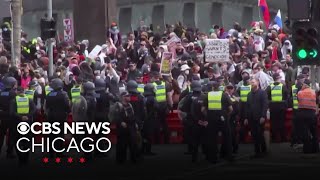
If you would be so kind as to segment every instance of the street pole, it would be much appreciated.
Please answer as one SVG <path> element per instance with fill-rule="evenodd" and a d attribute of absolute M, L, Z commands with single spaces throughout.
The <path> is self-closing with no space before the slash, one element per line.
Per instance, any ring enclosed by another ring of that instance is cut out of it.
<path fill-rule="evenodd" d="M 12 40 L 11 38 L 12 44 L 12 58 L 11 65 L 14 66 L 18 67 L 20 65 L 21 57 L 21 28 L 22 2 L 21 0 L 12 0 L 11 3 L 11 7 L 12 13 L 11 11 L 12 21 Z"/>
<path fill-rule="evenodd" d="M 49 63 L 49 67 L 48 71 L 49 77 L 52 76 L 53 76 L 53 47 L 52 40 L 50 39 L 47 40 L 48 50 Z M 47 0 L 47 14 L 48 20 L 51 20 L 52 18 L 52 0 Z"/>

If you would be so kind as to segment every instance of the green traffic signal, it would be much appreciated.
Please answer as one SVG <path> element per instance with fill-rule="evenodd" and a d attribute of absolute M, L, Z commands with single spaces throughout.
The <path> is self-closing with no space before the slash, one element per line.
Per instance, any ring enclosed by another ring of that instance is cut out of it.
<path fill-rule="evenodd" d="M 318 51 L 315 49 L 313 49 L 309 54 L 311 57 L 316 58 L 318 54 Z"/>
<path fill-rule="evenodd" d="M 304 49 L 300 49 L 297 54 L 299 59 L 305 59 L 307 56 L 307 51 Z"/>

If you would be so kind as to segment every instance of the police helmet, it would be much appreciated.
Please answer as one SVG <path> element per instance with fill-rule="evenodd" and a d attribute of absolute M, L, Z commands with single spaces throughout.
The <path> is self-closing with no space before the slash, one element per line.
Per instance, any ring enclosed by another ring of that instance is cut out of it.
<path fill-rule="evenodd" d="M 83 88 L 85 93 L 93 93 L 95 90 L 95 84 L 89 81 L 83 84 Z"/>
<path fill-rule="evenodd" d="M 106 90 L 106 82 L 102 79 L 96 79 L 94 83 L 95 87 L 96 92 L 97 91 L 101 91 Z"/>
<path fill-rule="evenodd" d="M 137 91 L 138 86 L 137 82 L 132 80 L 130 80 L 127 84 L 127 91 L 130 92 L 134 92 L 138 93 L 138 89 Z"/>
<path fill-rule="evenodd" d="M 63 81 L 59 78 L 56 78 L 52 80 L 50 84 L 50 87 L 54 90 L 58 90 L 62 89 L 64 85 Z"/>
<path fill-rule="evenodd" d="M 37 80 L 33 80 L 29 82 L 29 87 L 34 87 L 38 86 L 38 81 Z"/>
<path fill-rule="evenodd" d="M 6 89 L 12 89 L 15 85 L 17 82 L 17 80 L 13 77 L 8 77 L 4 79 L 4 85 Z"/>
<path fill-rule="evenodd" d="M 200 81 L 192 81 L 191 87 L 192 91 L 201 92 L 202 88 L 201 83 Z"/>
<path fill-rule="evenodd" d="M 149 83 L 145 85 L 144 90 L 144 96 L 153 95 L 155 95 L 155 88 L 153 84 L 151 83 Z"/>

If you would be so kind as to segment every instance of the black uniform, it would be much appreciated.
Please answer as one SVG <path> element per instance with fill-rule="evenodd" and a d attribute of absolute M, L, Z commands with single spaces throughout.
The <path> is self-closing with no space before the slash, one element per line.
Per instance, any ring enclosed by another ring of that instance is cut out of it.
<path fill-rule="evenodd" d="M 265 118 L 266 120 L 266 115 L 268 107 L 268 101 L 266 92 L 260 89 L 256 91 L 252 91 L 248 94 L 248 98 L 246 119 L 248 119 L 252 134 L 254 142 L 255 152 L 257 156 L 261 153 L 265 153 L 266 151 L 266 145 L 265 140 L 263 135 L 264 131 L 264 125 L 265 123 L 260 124 L 260 118 Z"/>
<path fill-rule="evenodd" d="M 86 99 L 87 103 L 87 115 L 86 119 L 87 123 L 91 124 L 91 123 L 95 121 L 96 108 L 96 104 L 97 104 L 96 98 L 94 93 L 88 93 L 83 96 Z M 83 146 L 85 149 L 89 149 L 90 147 L 89 141 L 85 141 L 83 144 Z M 93 153 L 85 153 L 85 155 L 87 159 L 92 157 L 91 154 Z M 90 135 L 87 131 L 83 138 L 87 138 L 91 136 Z"/>
<path fill-rule="evenodd" d="M 16 139 L 15 138 L 14 142 L 17 142 L 17 140 L 23 137 L 25 137 L 31 140 L 32 135 L 31 130 L 28 134 L 24 135 L 19 134 L 16 130 L 17 125 L 21 122 L 22 122 L 22 118 L 23 116 L 27 116 L 28 118 L 27 122 L 30 126 L 32 123 L 32 119 L 34 114 L 36 110 L 35 105 L 32 99 L 29 99 L 29 113 L 27 114 L 18 114 L 17 111 L 17 104 L 16 99 L 12 99 L 10 103 L 10 115 L 12 116 L 13 126 L 15 127 L 14 130 L 13 135 Z M 21 152 L 16 148 L 16 152 L 18 156 L 20 164 L 21 163 L 28 163 L 29 157 L 29 152 Z M 19 143 L 19 147 L 21 150 L 25 150 L 29 148 L 30 148 L 31 142 L 32 141 L 22 141 Z"/>
<path fill-rule="evenodd" d="M 143 149 L 145 154 L 151 154 L 151 148 L 152 138 L 154 137 L 156 129 L 155 122 L 157 117 L 157 113 L 156 111 L 158 107 L 157 108 L 157 103 L 154 95 L 149 95 L 145 97 L 145 118 L 143 128 L 143 136 L 145 141 L 144 144 L 144 149 Z"/>
<path fill-rule="evenodd" d="M 232 142 L 233 152 L 234 153 L 236 154 L 238 151 L 238 140 L 237 133 L 238 119 L 237 117 L 239 113 L 239 102 L 236 100 L 234 95 L 229 95 L 229 97 L 232 103 L 233 110 L 228 119 L 229 119 L 230 123 L 231 135 Z"/>
<path fill-rule="evenodd" d="M 221 149 L 223 149 L 223 154 L 226 158 L 231 159 L 232 157 L 232 147 L 231 140 L 230 125 L 228 120 L 227 122 L 228 113 L 228 109 L 232 104 L 231 100 L 230 99 L 227 94 L 223 93 L 221 102 L 222 106 L 222 110 L 209 110 L 207 112 L 207 116 L 206 118 L 208 122 L 207 133 L 208 131 L 208 160 L 213 163 L 216 163 L 218 159 L 218 132 L 221 131 L 223 135 L 223 139 L 224 144 L 221 146 L 225 146 Z M 208 98 L 204 98 L 204 106 L 208 109 Z"/>
<path fill-rule="evenodd" d="M 137 127 L 136 129 L 137 124 L 136 123 L 134 114 L 134 110 L 131 104 L 126 105 L 120 104 L 120 106 L 117 111 L 118 116 L 115 117 L 117 130 L 117 137 L 116 154 L 116 158 L 117 162 L 122 163 L 126 161 L 127 153 L 127 148 L 129 148 L 130 152 L 130 157 L 132 162 L 136 162 L 137 160 L 138 145 L 137 144 Z M 127 127 L 123 127 L 120 123 L 125 122 Z"/>
<path fill-rule="evenodd" d="M 280 102 L 273 102 L 271 101 L 272 97 L 271 92 L 272 90 L 270 85 L 266 90 L 266 91 L 268 95 L 269 105 L 270 111 L 270 115 L 272 135 L 272 139 L 275 140 L 276 140 L 277 136 L 280 135 L 281 141 L 281 142 L 285 142 L 286 141 L 285 132 L 285 123 L 287 106 L 288 94 L 288 90 L 285 85 L 282 88 L 282 101 Z M 281 83 L 276 82 L 273 84 L 278 85 Z"/>
<path fill-rule="evenodd" d="M 63 123 L 67 121 L 66 120 L 68 115 L 71 111 L 69 104 L 69 101 L 68 96 L 66 92 L 61 90 L 55 90 L 51 92 L 50 92 L 46 98 L 46 111 L 48 115 L 48 120 L 50 123 L 59 122 L 60 124 L 60 129 L 63 129 Z M 57 138 L 57 137 L 64 138 L 63 131 L 58 135 L 49 135 L 50 140 Z M 56 146 L 57 149 L 62 149 L 63 147 L 63 142 L 61 141 L 57 141 Z M 54 153 L 52 149 L 50 149 L 50 153 L 52 157 Z M 61 155 L 60 153 L 57 155 Z"/>
<path fill-rule="evenodd" d="M 104 91 L 96 91 L 96 96 L 95 94 L 96 100 L 95 117 L 94 121 L 97 123 L 102 122 L 109 122 L 108 116 L 110 105 L 110 101 L 111 103 L 114 99 L 114 98 L 111 94 L 107 93 Z M 95 136 L 95 141 L 96 141 L 104 135 L 100 133 Z M 98 151 L 94 152 L 97 154 L 98 153 L 99 155 Z"/>
<path fill-rule="evenodd" d="M 7 151 L 7 155 L 11 156 L 13 154 L 14 144 L 15 138 L 13 132 L 16 131 L 16 128 L 13 121 L 10 117 L 10 104 L 7 102 L 10 102 L 15 99 L 16 95 L 16 93 L 12 90 L 6 89 L 0 92 L 0 152 L 3 145 L 4 140 L 7 130 L 9 130 L 9 135 Z"/>
<path fill-rule="evenodd" d="M 192 160 L 193 162 L 197 161 L 198 157 L 198 148 L 201 143 L 203 152 L 207 153 L 206 144 L 207 146 L 207 126 L 204 124 L 207 122 L 203 113 L 202 112 L 203 101 L 204 95 L 200 92 L 193 92 L 193 93 L 190 97 L 189 95 L 187 106 L 188 104 L 189 108 L 187 115 L 187 119 L 192 123 L 191 131 L 191 135 L 192 155 Z"/>

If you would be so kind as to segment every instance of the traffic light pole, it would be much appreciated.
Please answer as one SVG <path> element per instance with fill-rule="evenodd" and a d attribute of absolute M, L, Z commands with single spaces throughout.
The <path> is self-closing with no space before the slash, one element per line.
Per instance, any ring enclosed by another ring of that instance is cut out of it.
<path fill-rule="evenodd" d="M 12 46 L 12 58 L 11 65 L 14 66 L 19 67 L 21 59 L 21 21 L 22 9 L 21 11 L 22 4 L 22 0 L 12 0 L 11 2 L 11 6 L 12 26 L 12 36 L 11 40 Z"/>
<path fill-rule="evenodd" d="M 49 39 L 47 40 L 48 50 L 49 64 L 48 71 L 49 77 L 52 76 L 53 76 L 53 43 L 51 39 Z M 52 0 L 47 0 L 47 11 L 48 19 L 52 19 Z"/>

